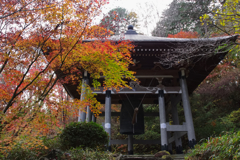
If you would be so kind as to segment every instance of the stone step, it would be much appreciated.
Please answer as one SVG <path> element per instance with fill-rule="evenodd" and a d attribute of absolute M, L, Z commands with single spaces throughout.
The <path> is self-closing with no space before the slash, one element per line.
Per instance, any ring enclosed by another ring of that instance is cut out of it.
<path fill-rule="evenodd" d="M 175 154 L 170 156 L 175 160 L 184 160 L 184 156 L 186 155 L 183 154 Z"/>
<path fill-rule="evenodd" d="M 153 155 L 122 155 L 120 159 L 121 160 L 165 160 L 161 158 L 159 158 L 154 157 L 154 155 Z M 173 154 L 175 155 L 171 155 L 171 158 L 174 160 L 184 160 L 184 154 Z"/>

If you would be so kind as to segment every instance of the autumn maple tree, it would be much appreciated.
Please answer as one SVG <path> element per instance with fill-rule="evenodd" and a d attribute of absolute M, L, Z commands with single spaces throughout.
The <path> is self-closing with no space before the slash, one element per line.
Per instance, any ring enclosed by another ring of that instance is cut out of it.
<path fill-rule="evenodd" d="M 168 37 L 171 38 L 198 38 L 199 36 L 197 32 L 185 31 L 181 30 L 179 33 L 175 34 L 168 34 Z"/>
<path fill-rule="evenodd" d="M 109 33 L 106 29 L 96 26 L 92 26 L 92 21 L 101 11 L 102 6 L 108 2 L 104 0 L 66 0 L 62 1 L 54 0 L 9 0 L 0 2 L 0 43 L 1 47 L 0 52 L 0 109 L 2 112 L 0 121 L 2 133 L 9 132 L 10 138 L 20 134 L 43 134 L 51 126 L 60 126 L 59 115 L 68 114 L 75 117 L 77 114 L 77 110 L 89 105 L 95 114 L 99 114 L 99 104 L 91 93 L 83 102 L 78 99 L 64 100 L 58 90 L 63 88 L 61 83 L 80 83 L 84 70 L 90 73 L 94 83 L 93 86 L 97 87 L 101 85 L 97 80 L 101 75 L 106 77 L 102 85 L 106 88 L 116 88 L 128 86 L 125 78 L 134 79 L 133 72 L 128 70 L 128 65 L 132 63 L 129 50 L 133 47 L 129 42 L 112 42 L 107 40 Z M 83 40 L 95 38 L 94 42 Z M 32 132 L 34 127 L 36 132 Z M 37 132 L 36 128 L 40 128 Z M 80 94 L 81 89 L 78 89 Z"/>

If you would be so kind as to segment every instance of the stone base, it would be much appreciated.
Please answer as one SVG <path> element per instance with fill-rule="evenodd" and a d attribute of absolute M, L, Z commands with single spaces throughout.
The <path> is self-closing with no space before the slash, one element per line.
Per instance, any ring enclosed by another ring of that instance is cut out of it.
<path fill-rule="evenodd" d="M 111 153 L 111 146 L 109 146 L 108 148 L 107 146 L 107 151 L 110 151 Z"/>
<path fill-rule="evenodd" d="M 128 155 L 133 155 L 133 150 L 129 150 L 131 151 L 128 151 Z"/>
<path fill-rule="evenodd" d="M 176 147 L 176 153 L 179 154 L 183 154 L 183 150 L 182 145 L 181 147 L 180 145 Z"/>
<path fill-rule="evenodd" d="M 189 141 L 189 146 L 190 148 L 194 148 L 194 147 L 196 144 L 196 140 L 194 139 L 190 140 Z"/>
<path fill-rule="evenodd" d="M 163 150 L 168 151 L 168 145 L 164 144 L 166 145 L 161 145 L 161 150 L 163 151 L 165 151 Z"/>

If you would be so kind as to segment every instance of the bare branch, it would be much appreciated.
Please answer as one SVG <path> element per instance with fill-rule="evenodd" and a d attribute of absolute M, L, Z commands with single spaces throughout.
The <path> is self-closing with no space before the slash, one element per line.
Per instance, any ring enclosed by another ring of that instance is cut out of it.
<path fill-rule="evenodd" d="M 200 60 L 204 58 L 208 58 L 214 55 L 218 54 L 222 54 L 227 52 L 233 48 L 234 47 L 233 43 L 229 40 L 230 41 L 220 42 L 202 41 L 200 38 L 199 41 L 193 41 L 188 43 L 184 45 L 179 43 L 174 49 L 173 47 L 173 51 L 169 51 L 165 52 L 158 57 L 156 58 L 159 58 L 158 64 L 159 63 L 167 68 L 170 68 L 180 66 L 187 66 L 191 64 L 193 64 Z"/>
<path fill-rule="evenodd" d="M 22 10 L 35 1 L 37 0 L 34 0 L 30 2 L 25 5 L 24 5 L 19 9 L 14 12 L 8 14 L 3 16 L 0 16 L 0 19 L 2 19 L 10 16 L 22 11 Z"/>

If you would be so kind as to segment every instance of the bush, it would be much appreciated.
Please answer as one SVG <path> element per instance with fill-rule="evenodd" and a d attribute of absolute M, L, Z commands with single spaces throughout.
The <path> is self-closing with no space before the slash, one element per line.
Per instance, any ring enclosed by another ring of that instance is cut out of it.
<path fill-rule="evenodd" d="M 157 132 L 155 132 L 151 130 L 147 130 L 147 131 L 144 132 L 146 133 L 139 135 L 134 135 L 135 140 L 136 139 L 147 140 L 152 139 L 150 140 L 161 139 L 161 137 L 159 133 Z"/>
<path fill-rule="evenodd" d="M 110 153 L 106 152 L 96 151 L 88 148 L 84 148 L 86 149 L 84 150 L 80 148 L 73 148 L 69 150 L 68 151 L 69 155 L 66 155 L 65 153 L 65 157 L 62 157 L 62 159 L 81 160 L 86 159 L 103 160 L 113 160 L 113 155 Z"/>
<path fill-rule="evenodd" d="M 79 147 L 86 148 L 86 147 L 94 149 L 100 146 L 102 146 L 108 143 L 108 134 L 104 131 L 103 127 L 98 124 L 94 122 L 87 122 L 89 123 L 83 122 L 72 122 L 64 129 L 60 135 L 60 141 L 63 147 L 64 145 L 65 147 L 65 149 L 75 148 Z"/>
<path fill-rule="evenodd" d="M 148 144 L 135 144 L 134 147 L 134 153 L 139 154 L 145 153 L 146 154 L 153 154 L 159 151 L 159 148 L 161 148 L 161 145 L 151 144 L 152 145 Z M 161 135 L 157 132 L 155 132 L 151 130 L 146 130 L 144 134 L 140 135 L 135 135 L 134 137 L 135 139 L 146 140 L 150 140 L 161 139 Z"/>
<path fill-rule="evenodd" d="M 230 119 L 228 120 L 234 124 L 234 127 L 239 128 L 240 128 L 240 123 L 239 125 L 240 117 L 240 109 L 234 111 L 233 110 L 227 118 Z"/>
<path fill-rule="evenodd" d="M 16 140 L 9 144 L 8 146 L 0 147 L 1 150 L 0 151 L 2 154 L 0 157 L 4 160 L 22 160 L 24 159 L 33 160 L 37 159 L 43 155 L 47 153 L 47 150 L 43 143 L 41 139 L 35 137 L 31 137 L 19 136 Z"/>
<path fill-rule="evenodd" d="M 187 159 L 198 159 L 196 158 L 203 159 L 216 159 L 227 160 L 232 159 L 236 160 L 240 159 L 240 131 L 236 132 L 230 132 L 225 134 L 225 135 L 213 138 L 205 142 L 200 145 L 199 144 L 194 147 L 196 148 L 192 150 L 192 153 L 190 153 L 184 158 Z"/>

